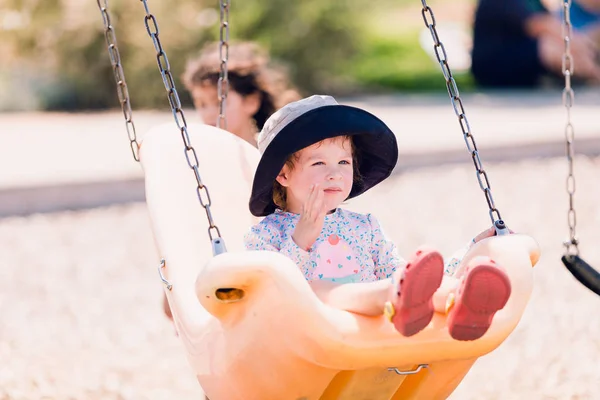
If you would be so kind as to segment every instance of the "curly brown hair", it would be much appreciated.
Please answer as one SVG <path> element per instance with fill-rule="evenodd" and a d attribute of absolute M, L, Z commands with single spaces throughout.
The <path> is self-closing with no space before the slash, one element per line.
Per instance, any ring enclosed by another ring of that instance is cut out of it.
<path fill-rule="evenodd" d="M 358 150 L 354 143 L 353 137 L 343 135 L 331 139 L 341 139 L 350 141 L 352 157 L 353 171 L 353 183 L 360 182 L 362 178 L 359 169 L 359 161 Z M 287 211 L 287 204 L 286 189 L 275 179 L 273 186 L 273 194 L 272 198 L 274 203 L 283 211 Z M 289 156 L 285 163 L 285 164 L 290 170 L 294 170 L 295 163 L 299 158 L 299 152 L 296 152 Z"/>
<path fill-rule="evenodd" d="M 261 129 L 268 118 L 278 109 L 290 102 L 301 99 L 299 93 L 290 85 L 285 69 L 281 66 L 274 65 L 264 49 L 254 42 L 230 43 L 228 62 L 228 77 L 231 89 L 244 97 L 257 93 L 260 95 L 260 105 L 253 117 L 259 130 Z M 210 43 L 201 50 L 200 56 L 188 62 L 182 78 L 184 84 L 190 92 L 194 87 L 208 84 L 217 86 L 220 74 L 219 43 Z"/>

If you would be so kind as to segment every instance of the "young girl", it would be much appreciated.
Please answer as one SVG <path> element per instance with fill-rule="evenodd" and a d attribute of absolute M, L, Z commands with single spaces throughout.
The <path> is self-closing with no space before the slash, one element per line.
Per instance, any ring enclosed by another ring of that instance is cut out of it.
<path fill-rule="evenodd" d="M 386 315 L 403 336 L 415 335 L 429 324 L 435 311 L 444 312 L 449 308 L 448 327 L 450 335 L 457 340 L 473 340 L 482 336 L 488 329 L 494 314 L 507 303 L 511 290 L 510 281 L 502 268 L 486 257 L 475 257 L 460 280 L 445 274 L 443 258 L 437 251 L 424 248 L 418 250 L 407 262 L 399 256 L 397 248 L 385 235 L 378 220 L 371 214 L 359 214 L 339 208 L 341 203 L 363 193 L 388 177 L 396 164 L 398 153 L 395 136 L 380 119 L 361 109 L 340 105 L 330 96 L 313 96 L 285 106 L 268 119 L 258 138 L 258 148 L 262 155 L 254 177 L 250 205 L 252 215 L 266 217 L 245 236 L 246 249 L 275 251 L 286 255 L 296 263 L 317 294 L 329 305 L 348 311 L 368 315 Z M 493 228 L 480 233 L 473 242 L 494 234 Z M 447 268 L 454 268 L 459 262 L 454 259 Z M 438 290 L 443 282 L 444 290 Z"/>
<path fill-rule="evenodd" d="M 231 44 L 229 48 L 228 72 L 229 86 L 226 113 L 227 123 L 226 127 L 228 131 L 245 140 L 256 147 L 256 135 L 271 114 L 289 102 L 299 99 L 298 93 L 290 87 L 287 77 L 282 71 L 270 65 L 270 61 L 267 55 L 257 44 L 250 42 L 244 42 L 236 44 Z M 201 52 L 199 57 L 189 62 L 183 75 L 183 81 L 186 87 L 191 94 L 195 107 L 205 123 L 215 127 L 219 113 L 219 101 L 217 88 L 221 64 L 217 42 L 206 46 Z"/>

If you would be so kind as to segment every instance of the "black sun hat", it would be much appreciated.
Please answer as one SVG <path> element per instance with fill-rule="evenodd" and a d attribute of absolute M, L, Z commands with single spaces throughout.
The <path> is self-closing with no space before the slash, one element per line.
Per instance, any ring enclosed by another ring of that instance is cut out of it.
<path fill-rule="evenodd" d="M 354 107 L 341 105 L 331 96 L 315 95 L 286 105 L 276 112 L 268 119 L 258 137 L 258 146 L 261 156 L 254 178 L 249 206 L 253 216 L 265 216 L 271 214 L 278 208 L 273 201 L 273 184 L 289 157 L 297 151 L 326 139 L 341 136 L 351 136 L 357 151 L 360 180 L 354 182 L 349 198 L 358 196 L 387 178 L 392 173 L 398 158 L 398 148 L 395 136 L 385 123 L 367 111 Z"/>

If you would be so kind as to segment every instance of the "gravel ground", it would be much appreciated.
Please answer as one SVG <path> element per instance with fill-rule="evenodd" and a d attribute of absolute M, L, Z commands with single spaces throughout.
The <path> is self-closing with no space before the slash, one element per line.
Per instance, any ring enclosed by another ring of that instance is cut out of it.
<path fill-rule="evenodd" d="M 0 359 L 0 399 L 198 399 L 201 392 L 186 362 L 180 345 L 161 309 L 161 287 L 156 271 L 158 261 L 145 205 L 140 203 L 75 212 L 66 212 L 0 220 Z M 495 200 L 504 218 L 512 229 L 533 235 L 541 245 L 542 257 L 535 269 L 536 284 L 531 301 L 519 326 L 500 348 L 479 360 L 451 399 L 600 399 L 600 299 L 575 281 L 560 264 L 561 242 L 566 236 L 567 196 L 565 190 L 566 163 L 563 159 L 525 160 L 519 163 L 487 165 Z M 434 244 L 447 255 L 489 224 L 485 200 L 478 186 L 472 165 L 464 164 L 403 172 L 350 204 L 353 209 L 374 211 L 391 235 L 397 238 L 402 253 L 406 254 L 422 243 Z M 577 189 L 576 202 L 582 257 L 600 269 L 600 248 L 595 240 L 600 236 L 600 186 L 592 187 L 600 175 L 600 159 L 578 158 L 576 167 Z"/>

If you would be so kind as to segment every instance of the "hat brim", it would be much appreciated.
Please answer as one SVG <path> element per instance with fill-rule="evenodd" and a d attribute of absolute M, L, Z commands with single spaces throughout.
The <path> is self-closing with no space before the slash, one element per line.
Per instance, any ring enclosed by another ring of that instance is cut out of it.
<path fill-rule="evenodd" d="M 277 207 L 273 201 L 273 183 L 290 156 L 297 151 L 328 138 L 347 135 L 352 136 L 357 152 L 359 173 L 362 178 L 354 183 L 348 199 L 358 196 L 384 180 L 392 173 L 398 158 L 398 148 L 395 136 L 385 123 L 367 111 L 354 107 L 342 105 L 332 105 L 317 108 L 306 112 L 284 127 L 266 148 L 260 160 L 255 173 L 249 205 L 251 213 L 255 216 L 265 216 L 274 212 Z"/>

